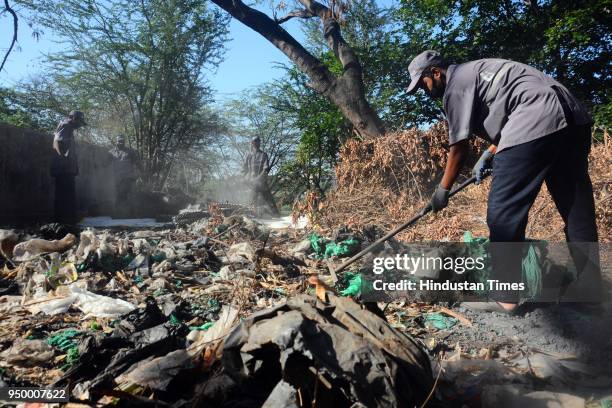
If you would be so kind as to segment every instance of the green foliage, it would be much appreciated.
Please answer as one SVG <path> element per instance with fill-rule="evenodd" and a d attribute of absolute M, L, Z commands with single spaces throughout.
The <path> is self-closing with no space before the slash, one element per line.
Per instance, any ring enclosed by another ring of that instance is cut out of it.
<path fill-rule="evenodd" d="M 352 127 L 334 104 L 308 86 L 308 78 L 295 68 L 288 68 L 286 76 L 275 83 L 276 97 L 272 102 L 274 108 L 294 118 L 294 124 L 301 135 L 294 160 L 283 166 L 279 173 L 279 181 L 288 197 L 296 197 L 306 190 L 315 190 L 322 194 L 333 184 L 333 167 L 337 160 L 339 148 L 347 139 L 355 136 Z M 343 19 L 342 32 L 345 39 L 357 54 L 363 68 L 367 98 L 389 129 L 400 127 L 412 121 L 412 115 L 404 97 L 404 90 L 407 86 L 401 39 L 395 31 L 389 11 L 383 10 L 372 0 L 359 0 L 353 2 Z M 305 22 L 306 46 L 334 75 L 340 75 L 344 72 L 341 63 L 327 47 L 321 34 L 321 23 L 317 19 Z"/>
<path fill-rule="evenodd" d="M 358 56 L 363 69 L 363 77 L 367 99 L 379 114 L 387 129 L 393 130 L 417 123 L 418 116 L 413 113 L 405 93 L 409 83 L 407 72 L 408 59 L 405 48 L 404 39 L 395 21 L 393 10 L 381 8 L 375 0 L 358 0 L 353 2 L 344 17 L 342 27 L 343 37 Z M 328 66 L 333 73 L 342 74 L 342 65 L 328 49 L 321 35 L 320 21 L 311 21 L 306 23 L 307 47 Z"/>
<path fill-rule="evenodd" d="M 5 123 L 13 126 L 48 132 L 53 130 L 56 125 L 54 115 L 44 111 L 40 111 L 30 104 L 27 95 L 8 88 L 0 88 L 0 123 Z"/>
<path fill-rule="evenodd" d="M 587 1 L 551 0 L 532 1 L 530 6 L 520 0 L 401 0 L 398 7 L 384 10 L 371 0 L 360 0 L 353 3 L 344 17 L 342 29 L 344 37 L 358 55 L 363 68 L 367 98 L 380 115 L 388 130 L 427 125 L 440 118 L 441 106 L 420 92 L 410 97 L 404 94 L 410 80 L 407 67 L 413 57 L 426 49 L 439 49 L 451 63 L 494 57 L 510 59 L 529 64 L 553 76 L 569 88 L 592 111 L 597 127 L 609 129 L 612 118 L 608 91 L 611 87 L 610 62 L 611 35 L 608 24 L 610 7 L 605 7 L 606 0 Z M 310 90 L 305 79 L 297 80 L 294 73 L 285 80 L 287 85 L 279 90 L 280 95 L 299 95 L 299 97 L 287 97 L 300 119 L 298 123 L 303 135 L 295 162 L 285 168 L 290 180 L 300 179 L 296 174 L 311 174 L 315 166 L 301 166 L 308 157 L 324 157 L 326 166 L 319 166 L 319 171 L 329 179 L 338 149 L 342 142 L 353 135 L 335 107 Z M 320 22 L 311 21 L 306 24 L 307 47 L 335 73 L 341 73 L 341 66 L 321 37 Z M 312 183 L 300 183 L 301 188 L 312 188 Z"/>
<path fill-rule="evenodd" d="M 293 160 L 282 166 L 278 175 L 278 182 L 287 197 L 286 201 L 290 202 L 289 197 L 295 198 L 305 190 L 316 190 L 322 193 L 331 186 L 331 174 L 338 155 L 338 150 L 342 144 L 352 133 L 350 124 L 345 120 L 338 108 L 325 97 L 319 94 L 307 86 L 307 78 L 296 69 L 289 69 L 285 78 L 275 83 L 275 97 L 271 101 L 274 108 L 293 118 L 293 125 L 300 132 L 299 142 Z M 336 61 L 331 57 L 322 59 L 333 68 Z"/>
<path fill-rule="evenodd" d="M 604 136 L 605 131 L 609 135 L 612 130 L 612 101 L 609 100 L 608 103 L 595 106 L 593 110 L 593 117 L 595 124 L 594 128 L 595 132 L 595 139 L 602 141 Z"/>
<path fill-rule="evenodd" d="M 62 0 L 53 2 L 41 1 L 30 4 L 37 14 L 39 24 L 52 30 L 65 46 L 64 51 L 48 56 L 49 70 L 44 80 L 30 85 L 30 89 L 39 96 L 40 104 L 64 113 L 76 107 L 85 112 L 92 127 L 91 136 L 101 140 L 113 139 L 117 133 L 126 134 L 130 145 L 137 149 L 143 161 L 145 181 L 155 188 L 162 188 L 177 159 L 194 149 L 203 146 L 219 129 L 217 118 L 206 107 L 211 100 L 211 90 L 205 80 L 206 70 L 214 68 L 220 63 L 226 39 L 228 18 L 208 3 L 197 0 L 117 0 L 110 2 L 91 0 Z"/>
<path fill-rule="evenodd" d="M 435 0 L 402 0 L 396 15 L 407 40 L 406 47 L 409 56 L 413 56 L 425 49 L 438 49 L 453 63 L 483 58 L 505 58 L 529 64 L 553 76 L 566 86 L 593 111 L 595 105 L 610 103 L 606 93 L 612 84 L 610 72 L 610 56 L 612 35 L 609 29 L 610 13 L 609 0 L 588 1 L 552 0 L 531 1 L 531 6 L 520 0 L 455 0 L 451 1 Z"/>

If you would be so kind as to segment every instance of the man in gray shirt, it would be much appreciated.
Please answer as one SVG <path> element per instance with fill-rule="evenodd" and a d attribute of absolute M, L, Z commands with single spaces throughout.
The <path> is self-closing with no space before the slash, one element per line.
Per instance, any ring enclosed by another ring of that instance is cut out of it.
<path fill-rule="evenodd" d="M 83 112 L 79 111 L 71 111 L 68 116 L 60 122 L 54 134 L 53 142 L 53 146 L 54 153 L 52 161 L 51 174 L 55 179 L 55 218 L 56 222 L 68 224 L 74 224 L 77 220 L 77 207 L 75 178 L 78 173 L 78 166 L 74 140 L 74 131 L 82 126 L 86 125 Z"/>
<path fill-rule="evenodd" d="M 109 152 L 113 159 L 113 168 L 115 184 L 115 217 L 123 217 L 131 215 L 131 205 L 130 201 L 136 181 L 139 176 L 139 157 L 137 152 L 126 145 L 126 140 L 124 135 L 118 135 L 115 145 Z"/>
<path fill-rule="evenodd" d="M 255 209 L 256 215 L 259 215 L 259 210 L 263 203 L 264 215 L 279 216 L 279 212 L 274 201 L 273 197 L 267 182 L 267 177 L 271 168 L 267 154 L 260 149 L 261 141 L 259 137 L 255 137 L 251 142 L 251 147 L 250 151 L 247 155 L 243 167 L 243 173 L 247 178 L 251 186 L 252 192 L 251 200 Z"/>
<path fill-rule="evenodd" d="M 428 50 L 415 57 L 409 67 L 411 82 L 407 92 L 412 93 L 421 88 L 432 98 L 442 98 L 449 129 L 450 149 L 444 175 L 431 200 L 432 211 L 438 211 L 447 206 L 449 191 L 456 179 L 469 148 L 468 139 L 475 134 L 489 141 L 492 145 L 483 154 L 472 171 L 480 182 L 484 171 L 493 167 L 493 179 L 489 195 L 487 218 L 491 242 L 524 242 L 529 211 L 544 181 L 564 221 L 567 241 L 594 242 L 598 241 L 592 187 L 588 172 L 588 155 L 590 150 L 592 121 L 585 109 L 563 85 L 536 69 L 520 63 L 501 59 L 484 59 L 448 66 L 437 51 Z M 520 281 L 521 273 L 520 257 L 507 250 L 503 257 L 492 253 L 493 267 L 504 264 L 501 275 L 507 282 Z M 492 307 L 511 312 L 517 305 L 516 293 L 492 293 L 492 298 L 498 302 Z"/>

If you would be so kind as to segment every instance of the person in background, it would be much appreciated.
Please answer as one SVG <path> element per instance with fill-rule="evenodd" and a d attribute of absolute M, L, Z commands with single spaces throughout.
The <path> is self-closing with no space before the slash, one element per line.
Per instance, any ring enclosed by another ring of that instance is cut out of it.
<path fill-rule="evenodd" d="M 113 165 L 115 185 L 115 216 L 118 217 L 129 215 L 130 201 L 130 196 L 140 172 L 139 163 L 140 163 L 138 155 L 136 151 L 126 145 L 125 135 L 117 136 L 115 145 L 109 152 L 113 158 Z"/>
<path fill-rule="evenodd" d="M 243 172 L 247 178 L 251 186 L 252 192 L 252 202 L 255 208 L 255 212 L 258 213 L 261 202 L 264 207 L 264 213 L 268 215 L 279 216 L 279 212 L 274 201 L 273 197 L 267 182 L 267 177 L 271 167 L 269 163 L 268 155 L 260 149 L 261 141 L 258 136 L 251 141 L 251 149 L 246 158 L 243 168 Z"/>
<path fill-rule="evenodd" d="M 79 111 L 71 111 L 68 116 L 59 123 L 55 132 L 52 145 L 54 153 L 52 163 L 51 174 L 55 179 L 55 190 L 54 205 L 55 221 L 64 224 L 75 224 L 78 220 L 78 211 L 76 193 L 76 177 L 78 174 L 78 164 L 74 139 L 74 131 L 86 125 L 83 112 Z"/>

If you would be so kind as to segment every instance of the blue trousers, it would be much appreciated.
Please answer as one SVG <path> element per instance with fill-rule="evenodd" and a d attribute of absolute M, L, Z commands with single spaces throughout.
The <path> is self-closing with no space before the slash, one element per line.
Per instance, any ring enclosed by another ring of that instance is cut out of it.
<path fill-rule="evenodd" d="M 555 133 L 533 141 L 508 148 L 496 154 L 493 163 L 493 178 L 489 195 L 487 217 L 491 242 L 524 242 L 529 212 L 544 182 L 565 224 L 565 234 L 567 242 L 594 242 L 598 240 L 595 217 L 595 209 L 592 185 L 588 172 L 588 156 L 591 145 L 591 135 L 590 126 L 569 126 Z M 521 262 L 520 246 L 510 245 L 505 248 L 493 244 L 491 250 L 494 272 L 500 281 L 513 282 L 521 282 Z M 499 301 L 515 302 L 517 293 L 492 292 L 491 297 Z"/>

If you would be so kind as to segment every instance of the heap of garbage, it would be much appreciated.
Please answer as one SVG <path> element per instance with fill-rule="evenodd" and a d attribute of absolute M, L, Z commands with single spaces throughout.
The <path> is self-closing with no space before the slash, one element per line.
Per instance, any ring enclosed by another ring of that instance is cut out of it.
<path fill-rule="evenodd" d="M 319 406 L 362 404 L 369 406 L 413 405 L 425 399 L 433 383 L 429 358 L 417 341 L 393 328 L 382 318 L 350 299 L 336 297 L 332 289 L 323 301 L 307 279 L 327 272 L 323 258 L 351 253 L 360 244 L 355 238 L 337 242 L 294 229 L 273 230 L 243 215 L 228 215 L 214 207 L 206 214 L 197 214 L 197 221 L 170 228 L 144 229 L 97 229 L 69 230 L 59 224 L 47 225 L 34 231 L 0 230 L 1 267 L 0 292 L 0 386 L 70 386 L 71 400 L 89 404 L 149 405 L 153 399 L 157 404 L 232 406 L 288 406 L 317 400 Z"/>
<path fill-rule="evenodd" d="M 244 214 L 213 206 L 206 209 L 191 207 L 177 223 L 147 228 L 68 228 L 57 223 L 30 230 L 0 230 L 0 386 L 69 387 L 71 402 L 91 406 L 340 407 L 438 406 L 443 401 L 453 401 L 459 406 L 501 406 L 500 401 L 520 401 L 527 406 L 535 400 L 605 403 L 612 375 L 606 372 L 605 344 L 579 346 L 544 327 L 548 315 L 532 313 L 541 329 L 534 328 L 525 317 L 479 317 L 452 304 L 402 299 L 379 303 L 363 302 L 362 293 L 367 261 L 332 281 L 328 264 L 352 255 L 385 233 L 379 226 L 355 230 L 344 226 L 328 232 L 290 227 L 272 228 Z M 592 322 L 587 315 L 558 313 L 572 321 L 562 326 L 583 333 L 595 333 L 593 341 L 610 341 L 610 316 Z M 392 239 L 382 248 L 392 252 L 402 250 L 401 243 Z M 592 350 L 602 351 L 585 362 L 584 357 Z"/>

